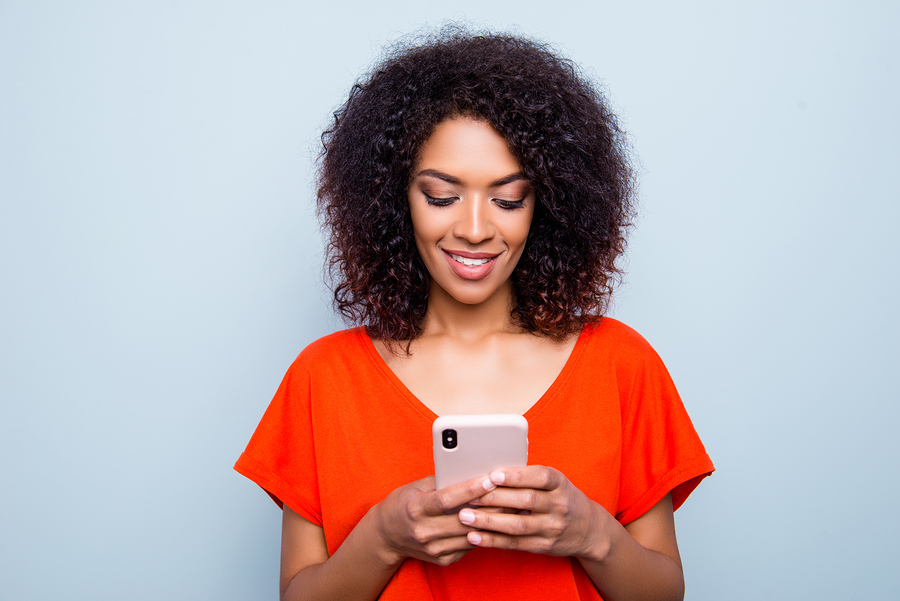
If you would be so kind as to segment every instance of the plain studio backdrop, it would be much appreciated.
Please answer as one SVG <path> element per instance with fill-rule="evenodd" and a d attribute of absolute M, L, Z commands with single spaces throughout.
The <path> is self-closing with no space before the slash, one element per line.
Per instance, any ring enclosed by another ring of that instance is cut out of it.
<path fill-rule="evenodd" d="M 322 278 L 321 241 L 313 211 L 313 168 L 320 130 L 383 45 L 427 24 L 458 20 L 547 39 L 606 88 L 640 159 L 641 214 L 629 248 L 626 277 L 612 314 L 640 331 L 663 356 L 718 469 L 676 515 L 690 600 L 900 599 L 898 529 L 898 347 L 900 104 L 900 4 L 896 2 L 525 2 L 462 0 L 453 4 L 416 2 L 57 2 L 2 0 L 0 4 L 0 591 L 1 600 L 276 599 L 281 513 L 260 489 L 231 470 L 292 359 L 311 340 L 338 328 Z"/>

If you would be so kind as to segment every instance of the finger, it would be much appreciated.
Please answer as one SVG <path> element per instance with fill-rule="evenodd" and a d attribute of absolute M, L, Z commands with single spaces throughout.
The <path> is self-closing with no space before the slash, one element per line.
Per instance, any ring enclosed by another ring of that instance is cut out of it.
<path fill-rule="evenodd" d="M 436 490 L 435 480 L 435 476 L 429 476 L 410 483 L 410 486 L 417 490 L 421 492 L 430 492 Z"/>
<path fill-rule="evenodd" d="M 526 511 L 538 513 L 549 513 L 553 507 L 550 492 L 531 488 L 518 488 L 498 487 L 470 504 L 477 507 L 481 510 L 482 506 L 503 508 L 515 511 Z"/>
<path fill-rule="evenodd" d="M 487 492 L 497 487 L 490 479 L 484 476 L 480 477 L 435 491 L 427 496 L 424 508 L 425 514 L 436 516 L 452 511 L 463 505 L 483 496 Z"/>
<path fill-rule="evenodd" d="M 473 501 L 466 505 L 476 507 L 480 511 L 499 513 L 516 513 L 520 511 L 516 509 L 508 507 L 488 506 L 481 504 L 476 501 Z"/>
<path fill-rule="evenodd" d="M 447 565 L 458 560 L 474 547 L 467 541 L 466 533 L 456 536 L 437 539 L 428 542 L 415 548 L 411 548 L 407 550 L 408 556 L 424 561 L 443 565 Z"/>
<path fill-rule="evenodd" d="M 458 551 L 447 553 L 433 558 L 425 557 L 425 561 L 445 567 L 462 559 L 473 547 L 473 546 L 467 543 L 468 548 Z"/>
<path fill-rule="evenodd" d="M 473 546 L 525 551 L 542 554 L 560 554 L 553 540 L 536 536 L 525 536 L 521 537 L 485 531 L 473 531 L 468 534 L 468 542 Z"/>
<path fill-rule="evenodd" d="M 541 533 L 542 527 L 542 520 L 540 516 L 511 513 L 497 513 L 477 511 L 469 508 L 463 508 L 457 516 L 461 524 L 479 530 L 484 530 L 517 536 L 527 536 Z"/>
<path fill-rule="evenodd" d="M 530 488 L 540 490 L 552 490 L 557 488 L 565 481 L 565 477 L 556 469 L 544 466 L 533 465 L 519 468 L 505 468 L 492 471 L 489 475 L 490 481 L 496 486 L 515 488 Z"/>
<path fill-rule="evenodd" d="M 442 514 L 437 516 L 429 516 L 413 524 L 410 532 L 412 538 L 417 545 L 424 548 L 430 545 L 436 545 L 435 552 L 445 552 L 448 547 L 442 546 L 455 539 L 464 538 L 472 528 L 462 523 L 455 514 Z"/>
<path fill-rule="evenodd" d="M 418 555 L 422 558 L 428 558 L 429 561 L 451 554 L 470 550 L 474 547 L 468 541 L 467 537 L 468 531 L 457 536 L 436 539 L 421 546 L 419 552 L 412 555 Z"/>

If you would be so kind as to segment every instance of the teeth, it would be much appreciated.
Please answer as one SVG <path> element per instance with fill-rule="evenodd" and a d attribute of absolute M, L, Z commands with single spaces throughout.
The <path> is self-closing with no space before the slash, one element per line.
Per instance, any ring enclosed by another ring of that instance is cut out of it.
<path fill-rule="evenodd" d="M 458 262 L 467 266 L 478 266 L 486 264 L 490 259 L 472 259 L 452 254 L 449 255 L 457 262 Z"/>

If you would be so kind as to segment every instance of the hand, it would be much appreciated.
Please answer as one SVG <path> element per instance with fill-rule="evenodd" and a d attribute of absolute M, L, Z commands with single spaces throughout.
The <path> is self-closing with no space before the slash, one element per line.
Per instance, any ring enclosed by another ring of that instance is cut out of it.
<path fill-rule="evenodd" d="M 399 565 L 407 556 L 444 566 L 457 562 L 473 547 L 465 536 L 474 529 L 461 523 L 456 513 L 449 513 L 460 506 L 482 497 L 497 486 L 485 476 L 439 490 L 435 489 L 434 477 L 430 476 L 394 490 L 380 503 L 373 508 L 373 518 L 380 540 L 384 541 L 390 554 L 391 562 Z"/>
<path fill-rule="evenodd" d="M 610 550 L 610 528 L 614 519 L 603 507 L 588 498 L 558 470 L 542 466 L 523 467 L 491 471 L 490 481 L 498 487 L 479 498 L 475 504 L 509 509 L 517 513 L 496 513 L 466 508 L 459 512 L 459 522 L 474 529 L 467 534 L 467 541 L 475 546 L 522 550 L 536 553 L 563 556 L 573 556 L 601 562 Z"/>

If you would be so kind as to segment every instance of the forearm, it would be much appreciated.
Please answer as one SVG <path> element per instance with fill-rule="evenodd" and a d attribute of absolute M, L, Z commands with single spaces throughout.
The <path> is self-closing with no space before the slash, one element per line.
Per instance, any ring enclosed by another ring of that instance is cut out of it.
<path fill-rule="evenodd" d="M 403 560 L 389 552 L 377 535 L 372 523 L 371 510 L 357 525 L 333 555 L 323 562 L 307 566 L 294 575 L 282 596 L 282 601 L 358 601 L 376 600 Z"/>
<path fill-rule="evenodd" d="M 661 552 L 649 549 L 643 546 L 619 523 L 609 515 L 610 522 L 608 542 L 598 552 L 596 558 L 578 558 L 600 594 L 608 601 L 681 601 L 684 597 L 684 582 L 682 569 L 678 560 Z"/>
<path fill-rule="evenodd" d="M 394 490 L 381 502 L 372 507 L 353 529 L 333 555 L 329 557 L 323 528 L 310 522 L 286 507 L 282 530 L 282 572 L 281 587 L 283 601 L 316 600 L 369 600 L 377 598 L 407 557 L 446 566 L 460 559 L 472 549 L 466 538 L 470 528 L 462 525 L 455 514 L 448 513 L 449 509 L 474 501 L 496 486 L 482 477 L 435 491 L 433 475 Z"/>

